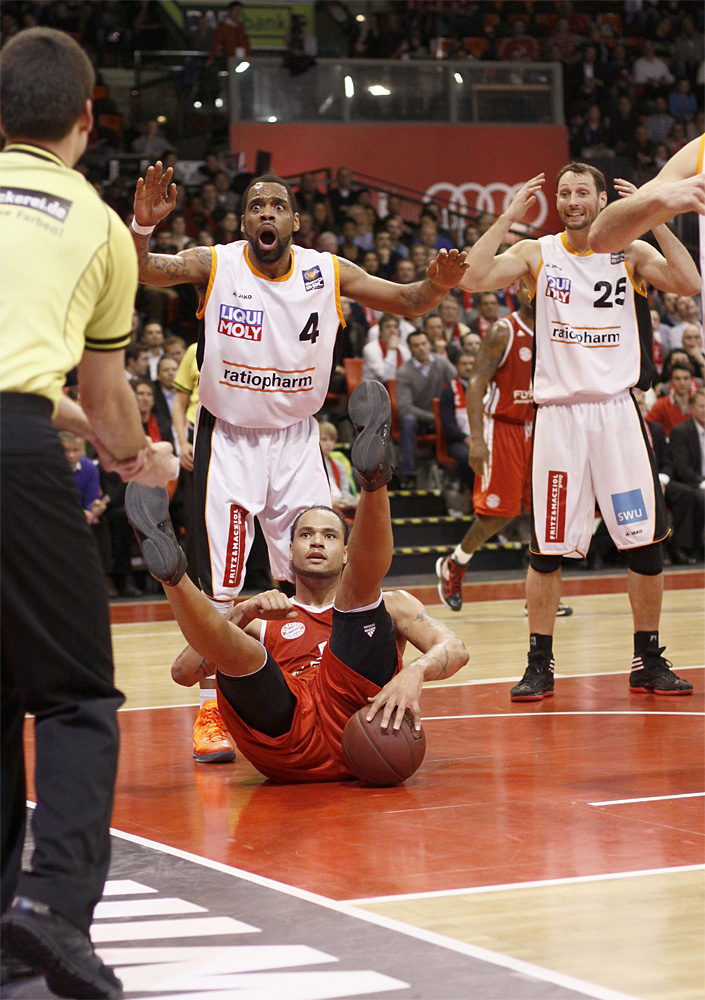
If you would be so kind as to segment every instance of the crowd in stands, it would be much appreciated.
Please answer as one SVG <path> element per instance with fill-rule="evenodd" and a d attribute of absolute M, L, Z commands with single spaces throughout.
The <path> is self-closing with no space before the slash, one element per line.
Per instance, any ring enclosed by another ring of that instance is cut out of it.
<path fill-rule="evenodd" d="M 450 292 L 437 309 L 418 321 L 365 309 L 345 298 L 340 302 L 347 326 L 340 330 L 338 350 L 326 403 L 319 416 L 326 440 L 326 459 L 338 506 L 348 518 L 354 517 L 356 489 L 342 452 L 333 449 L 350 443 L 353 431 L 346 417 L 348 394 L 354 380 L 349 362 L 358 362 L 358 378 L 374 378 L 387 384 L 393 400 L 398 454 L 396 486 L 410 490 L 417 486 L 417 459 L 435 455 L 436 422 L 432 404 L 438 398 L 446 448 L 455 459 L 462 513 L 471 513 L 473 475 L 467 464 L 468 431 L 460 425 L 449 387 L 456 375 L 466 387 L 478 350 L 491 324 L 517 307 L 514 288 L 472 296 L 457 289 Z M 651 292 L 650 301 L 658 382 L 640 401 L 660 456 L 659 466 L 668 501 L 677 514 L 671 560 L 688 563 L 702 558 L 703 499 L 699 464 L 687 480 L 682 456 L 676 460 L 670 451 L 670 438 L 681 423 L 698 428 L 696 400 L 704 396 L 705 361 L 699 303 L 691 297 Z M 438 250 L 452 245 L 452 235 L 441 226 L 439 205 L 432 203 L 422 208 L 415 222 L 392 211 L 401 209 L 393 195 L 388 201 L 388 214 L 380 219 L 371 204 L 370 192 L 357 184 L 349 169 L 341 167 L 332 186 L 319 185 L 313 175 L 304 173 L 293 186 L 300 206 L 301 226 L 294 243 L 343 255 L 368 271 L 405 284 L 420 279 Z M 126 374 L 135 388 L 146 432 L 155 439 L 172 440 L 178 450 L 180 443 L 171 423 L 174 399 L 186 379 L 178 367 L 188 343 L 197 338 L 195 295 L 189 286 L 164 289 L 140 287 L 134 321 L 135 342 L 126 352 Z M 199 169 L 203 178 L 194 189 L 179 185 L 179 208 L 153 233 L 152 247 L 162 253 L 174 253 L 187 246 L 224 243 L 240 238 L 237 188 L 221 157 L 212 150 Z M 121 595 L 135 592 L 129 564 L 131 541 L 124 514 L 124 489 L 101 472 L 102 491 L 111 498 L 105 516 L 111 531 L 112 582 Z M 175 524 L 188 528 L 184 505 L 185 483 L 181 481 L 171 502 Z M 487 216 L 467 226 L 464 234 L 472 244 L 493 220 Z M 598 535 L 596 561 L 615 557 L 607 539 Z M 169 154 L 178 178 L 178 156 Z M 122 206 L 124 218 L 130 220 L 127 204 Z M 192 367 L 192 355 L 183 362 Z M 705 435 L 705 408 L 701 428 Z"/>
<path fill-rule="evenodd" d="M 519 60 L 556 59 L 564 63 L 566 100 L 573 155 L 589 162 L 614 155 L 632 160 L 636 183 L 643 183 L 693 135 L 702 131 L 703 28 L 701 6 L 690 3 L 607 4 L 458 2 L 394 4 L 392 10 L 368 16 L 366 29 L 352 44 L 353 55 L 384 58 L 430 58 L 432 38 L 447 37 L 459 43 L 445 52 L 446 57 Z M 415 321 L 375 312 L 343 298 L 346 326 L 341 332 L 328 400 L 320 416 L 326 433 L 326 458 L 341 510 L 354 517 L 355 487 L 336 444 L 348 445 L 353 432 L 345 416 L 351 375 L 345 361 L 359 360 L 361 377 L 383 380 L 393 393 L 399 454 L 399 486 L 415 487 L 419 446 L 433 439 L 436 427 L 432 403 L 456 375 L 466 384 L 483 337 L 494 320 L 517 309 L 516 288 L 472 296 L 454 289 L 431 315 Z M 403 284 L 419 280 L 439 249 L 473 244 L 494 220 L 487 212 L 469 221 L 460 238 L 444 228 L 441 207 L 433 201 L 420 207 L 415 218 L 398 196 L 389 193 L 382 216 L 374 206 L 383 204 L 343 166 L 330 183 L 306 172 L 294 184 L 301 221 L 295 244 L 339 254 L 372 273 Z M 705 435 L 705 416 L 698 418 L 705 368 L 700 306 L 692 297 L 652 294 L 650 300 L 658 381 L 641 402 L 653 435 L 664 485 L 682 531 L 676 533 L 670 555 L 677 563 L 702 558 L 704 485 L 699 467 L 686 469 L 683 447 L 670 448 L 670 440 L 683 423 Z M 177 207 L 153 233 L 152 250 L 174 254 L 188 247 L 228 243 L 240 238 L 240 198 L 253 174 L 237 173 L 224 150 L 210 149 L 196 171 L 182 172 L 177 150 L 153 119 L 137 134 L 116 136 L 100 124 L 101 101 L 110 103 L 105 88 L 98 86 L 93 150 L 111 146 L 172 167 L 178 191 Z M 194 345 L 198 335 L 197 296 L 191 284 L 164 288 L 140 287 L 133 321 L 134 344 L 126 351 L 126 375 L 134 386 L 147 435 L 171 441 L 181 451 L 191 446 L 175 432 L 172 421 L 177 385 L 193 385 Z M 131 44 L 146 45 L 158 16 L 153 3 L 106 3 L 5 3 L 2 15 L 3 37 L 38 23 L 62 28 L 92 42 L 98 65 L 107 45 L 127 34 Z M 137 589 L 131 571 L 133 546 L 124 511 L 124 483 L 100 470 L 101 503 L 91 491 L 85 514 L 99 537 L 104 566 L 116 593 L 129 595 Z M 111 179 L 91 161 L 90 150 L 82 168 L 103 199 L 129 224 L 138 168 Z M 471 511 L 472 474 L 463 458 L 468 438 L 448 400 L 442 408 L 444 437 L 456 460 L 464 512 Z M 177 528 L 188 530 L 187 480 L 184 472 L 172 498 L 172 516 Z M 461 41 L 481 37 L 488 44 L 472 49 Z M 127 25 L 125 6 L 133 8 Z"/>

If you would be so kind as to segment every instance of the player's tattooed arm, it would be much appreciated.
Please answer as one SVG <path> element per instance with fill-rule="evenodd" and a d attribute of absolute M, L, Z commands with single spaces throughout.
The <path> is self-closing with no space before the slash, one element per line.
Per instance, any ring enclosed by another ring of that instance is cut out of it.
<path fill-rule="evenodd" d="M 404 591 L 395 591 L 384 595 L 385 603 L 395 623 L 398 636 L 402 643 L 408 642 L 421 652 L 421 656 L 410 665 L 423 671 L 423 680 L 438 680 L 451 676 L 467 663 L 469 656 L 464 643 L 446 624 L 431 617 L 421 602 Z"/>
<path fill-rule="evenodd" d="M 452 287 L 458 284 L 464 273 L 466 252 L 455 249 L 448 251 L 442 249 L 430 265 L 425 279 L 411 284 L 399 284 L 369 274 L 353 263 L 343 258 L 339 258 L 340 289 L 342 294 L 369 308 L 390 312 L 396 315 L 416 317 L 424 315 L 438 305 Z"/>
<path fill-rule="evenodd" d="M 466 391 L 466 406 L 470 427 L 471 449 L 470 464 L 477 474 L 482 475 L 483 463 L 488 460 L 489 454 L 483 438 L 483 402 L 486 391 L 500 364 L 509 341 L 509 328 L 505 320 L 499 320 L 491 325 L 478 351 Z"/>
<path fill-rule="evenodd" d="M 406 711 L 411 710 L 417 730 L 422 726 L 419 702 L 424 682 L 445 679 L 454 673 L 468 661 L 468 654 L 463 643 L 446 625 L 431 618 L 420 603 L 406 592 L 398 591 L 384 596 L 385 603 L 395 622 L 399 639 L 409 641 L 421 651 L 422 655 L 395 674 L 370 703 L 367 719 L 371 720 L 380 709 L 383 713 L 381 725 L 384 729 L 392 722 L 393 727 L 398 729 Z"/>
<path fill-rule="evenodd" d="M 200 288 L 205 288 L 209 280 L 213 259 L 210 247 L 197 247 L 182 251 L 175 255 L 149 253 L 149 236 L 144 236 L 131 231 L 138 256 L 139 278 L 142 283 L 157 286 L 168 286 L 183 283 L 190 283 Z"/>

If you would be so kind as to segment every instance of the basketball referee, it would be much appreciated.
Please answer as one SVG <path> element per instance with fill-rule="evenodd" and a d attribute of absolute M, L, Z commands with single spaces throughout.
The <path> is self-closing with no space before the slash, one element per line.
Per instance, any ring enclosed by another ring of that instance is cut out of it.
<path fill-rule="evenodd" d="M 116 712 L 124 697 L 114 686 L 107 594 L 98 557 L 56 429 L 71 429 L 94 441 L 106 466 L 142 483 L 163 484 L 177 472 L 170 445 L 153 445 L 145 440 L 134 396 L 122 372 L 137 284 L 137 260 L 132 239 L 120 220 L 73 167 L 85 150 L 92 122 L 93 69 L 83 50 L 67 35 L 51 29 L 33 29 L 21 32 L 4 47 L 0 62 L 1 128 L 7 144 L 0 156 L 0 275 L 1 548 L 2 734 L 2 911 L 3 981 L 40 970 L 53 992 L 64 997 L 122 997 L 121 983 L 95 954 L 88 934 L 94 908 L 101 896 L 109 864 L 109 834 L 119 742 Z M 26 800 L 23 723 L 26 711 L 35 714 L 37 803 L 32 822 L 34 846 L 30 870 L 20 872 L 25 829 Z M 82 411 L 62 395 L 65 374 L 77 365 Z"/>

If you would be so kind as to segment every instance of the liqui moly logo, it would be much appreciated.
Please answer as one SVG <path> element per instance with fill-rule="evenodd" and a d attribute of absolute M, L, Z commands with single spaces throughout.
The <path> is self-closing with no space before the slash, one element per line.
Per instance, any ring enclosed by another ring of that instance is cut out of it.
<path fill-rule="evenodd" d="M 244 309 L 240 306 L 227 303 L 221 303 L 219 309 L 218 333 L 239 339 L 258 342 L 262 340 L 263 322 L 263 311 L 252 309 Z"/>
<path fill-rule="evenodd" d="M 563 542 L 565 538 L 565 528 L 567 485 L 567 472 L 549 471 L 548 476 L 547 508 L 545 537 L 547 542 Z"/>
<path fill-rule="evenodd" d="M 237 587 L 239 583 L 244 567 L 245 530 L 247 511 L 239 505 L 230 504 L 230 522 L 226 552 L 223 587 Z"/>
<path fill-rule="evenodd" d="M 547 279 L 546 296 L 554 299 L 562 303 L 569 303 L 570 299 L 571 283 L 570 278 L 548 274 Z"/>

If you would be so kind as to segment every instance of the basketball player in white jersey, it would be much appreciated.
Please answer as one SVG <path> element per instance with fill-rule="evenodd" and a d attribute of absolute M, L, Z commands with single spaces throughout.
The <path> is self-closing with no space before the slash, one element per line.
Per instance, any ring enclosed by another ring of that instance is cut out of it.
<path fill-rule="evenodd" d="M 588 164 L 570 163 L 560 171 L 557 180 L 557 209 L 565 229 L 560 235 L 519 242 L 497 255 L 512 225 L 523 219 L 544 182 L 543 173 L 526 182 L 502 215 L 471 249 L 461 286 L 473 292 L 502 288 L 523 277 L 532 291 L 535 312 L 533 393 L 536 406 L 532 467 L 532 535 L 527 585 L 530 644 L 528 667 L 521 682 L 511 690 L 512 701 L 539 700 L 554 693 L 552 636 L 561 588 L 561 558 L 586 556 L 592 533 L 595 499 L 614 542 L 628 560 L 628 588 L 634 624 L 634 655 L 628 689 L 666 695 L 691 694 L 693 685 L 677 677 L 664 657 L 658 634 L 663 588 L 662 542 L 669 532 L 655 463 L 631 388 L 648 388 L 655 373 L 651 353 L 652 336 L 645 285 L 690 296 L 700 288 L 699 273 L 688 252 L 665 226 L 658 236 L 663 253 L 639 240 L 612 254 L 594 254 L 588 244 L 590 230 L 607 200 L 603 174 Z"/>
<path fill-rule="evenodd" d="M 319 447 L 318 427 L 313 416 L 321 407 L 327 392 L 338 326 L 345 325 L 340 303 L 341 293 L 369 308 L 406 316 L 420 316 L 434 308 L 463 275 L 465 253 L 441 251 L 429 266 L 426 280 L 403 286 L 370 275 L 350 262 L 333 255 L 291 245 L 299 224 L 293 192 L 286 182 L 271 174 L 254 180 L 242 196 L 242 240 L 226 245 L 185 250 L 174 256 L 149 253 L 150 232 L 176 205 L 176 185 L 171 182 L 173 170 L 157 162 L 138 182 L 134 202 L 133 237 L 138 251 L 140 282 L 161 286 L 192 282 L 199 295 L 199 316 L 205 320 L 205 338 L 198 357 L 201 371 L 194 457 L 194 485 L 200 586 L 225 614 L 244 583 L 245 563 L 253 540 L 255 516 L 259 519 L 268 547 L 274 579 L 290 579 L 288 526 L 299 511 L 317 504 L 330 505 L 330 492 Z M 212 703 L 214 680 L 208 679 L 202 698 L 208 714 L 195 727 L 194 756 L 203 763 L 235 759 Z"/>
<path fill-rule="evenodd" d="M 657 176 L 628 198 L 611 204 L 600 216 L 590 231 L 590 247 L 597 252 L 616 252 L 651 229 L 668 221 L 676 215 L 688 212 L 698 212 L 700 216 L 700 241 L 701 271 L 705 252 L 705 134 L 692 140 L 667 161 Z"/>

